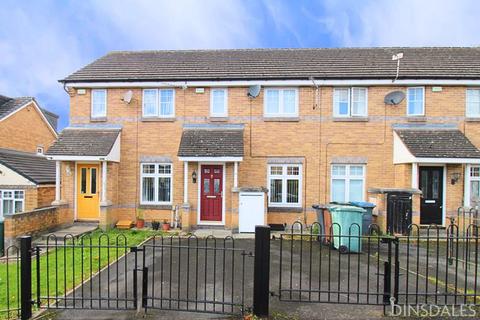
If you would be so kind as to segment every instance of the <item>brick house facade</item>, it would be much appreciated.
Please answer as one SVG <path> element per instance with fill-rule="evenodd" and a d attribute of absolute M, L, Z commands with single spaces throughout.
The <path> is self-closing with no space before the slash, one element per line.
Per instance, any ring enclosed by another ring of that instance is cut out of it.
<path fill-rule="evenodd" d="M 70 93 L 70 131 L 80 132 L 74 140 L 60 139 L 46 154 L 57 163 L 57 201 L 68 206 L 71 216 L 81 220 L 78 210 L 82 193 L 96 200 L 94 219 L 109 227 L 122 218 L 134 220 L 140 210 L 147 220 L 172 220 L 172 209 L 184 229 L 206 224 L 238 230 L 242 212 L 240 194 L 249 190 L 266 190 L 263 223 L 288 224 L 296 220 L 312 223 L 317 217 L 311 205 L 333 201 L 370 201 L 376 203 L 377 222 L 385 227 L 388 194 L 402 191 L 410 195 L 413 223 L 446 225 L 447 217 L 455 214 L 458 207 L 474 205 L 479 188 L 477 180 L 480 140 L 478 118 L 480 114 L 480 71 L 473 62 L 480 57 L 478 48 L 383 48 L 379 49 L 357 49 L 174 51 L 111 53 L 63 80 Z M 416 153 L 411 142 L 398 133 L 405 131 L 431 132 L 430 139 L 420 140 L 418 148 L 425 153 Z M 181 152 L 190 129 L 203 139 L 188 157 Z M 239 130 L 243 138 L 240 155 L 228 147 L 229 130 Z M 101 133 L 96 142 L 82 137 L 82 132 L 117 131 L 119 136 L 107 143 Z M 385 102 L 385 95 L 395 91 L 405 92 L 406 98 L 396 105 Z M 396 79 L 396 64 L 390 57 L 398 51 L 406 54 Z M 257 97 L 249 97 L 253 85 L 262 86 Z M 451 152 L 452 143 L 464 146 Z M 134 67 L 126 69 L 121 66 L 133 62 Z M 456 141 L 437 137 L 450 137 L 453 132 Z M 97 149 L 96 153 L 89 154 L 85 149 Z M 94 186 L 87 185 L 93 174 Z M 434 152 L 430 150 L 432 145 L 439 146 Z M 104 65 L 112 69 L 105 73 Z"/>

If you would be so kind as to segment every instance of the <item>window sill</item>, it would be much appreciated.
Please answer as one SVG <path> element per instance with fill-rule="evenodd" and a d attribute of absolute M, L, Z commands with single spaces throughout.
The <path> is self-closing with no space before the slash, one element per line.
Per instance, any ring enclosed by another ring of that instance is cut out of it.
<path fill-rule="evenodd" d="M 174 117 L 167 117 L 163 118 L 159 117 L 142 117 L 141 120 L 143 122 L 175 122 L 176 120 L 176 118 Z"/>
<path fill-rule="evenodd" d="M 480 122 L 480 117 L 466 117 L 465 120 L 467 122 Z"/>
<path fill-rule="evenodd" d="M 288 212 L 294 213 L 298 213 L 303 212 L 303 207 L 282 207 L 274 206 L 270 206 L 268 207 L 268 211 L 269 213 L 276 212 L 283 212 L 290 213 Z"/>
<path fill-rule="evenodd" d="M 161 210 L 170 210 L 172 209 L 172 205 L 164 205 L 146 204 L 140 204 L 138 208 L 140 209 Z"/>
<path fill-rule="evenodd" d="M 369 120 L 369 118 L 367 117 L 333 117 L 333 122 L 368 122 Z"/>
<path fill-rule="evenodd" d="M 107 121 L 107 117 L 91 117 L 90 120 L 92 122 L 105 122 Z"/>
<path fill-rule="evenodd" d="M 210 116 L 209 119 L 210 122 L 228 122 L 228 117 L 212 116 Z"/>
<path fill-rule="evenodd" d="M 426 116 L 407 116 L 408 123 L 409 122 L 426 122 L 427 120 Z"/>
<path fill-rule="evenodd" d="M 297 117 L 272 117 L 274 116 L 270 117 L 264 116 L 263 119 L 263 121 L 268 122 L 299 122 L 301 118 Z"/>

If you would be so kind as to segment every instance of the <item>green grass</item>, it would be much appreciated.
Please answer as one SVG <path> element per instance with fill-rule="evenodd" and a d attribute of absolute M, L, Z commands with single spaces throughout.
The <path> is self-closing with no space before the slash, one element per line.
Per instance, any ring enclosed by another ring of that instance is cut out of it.
<path fill-rule="evenodd" d="M 114 229 L 105 233 L 98 230 L 83 237 L 83 249 L 80 240 L 75 240 L 75 247 L 69 247 L 63 248 L 63 244 L 58 244 L 57 249 L 51 248 L 43 248 L 39 263 L 40 267 L 41 296 L 61 296 L 80 284 L 84 280 L 89 279 L 90 275 L 94 274 L 126 253 L 130 251 L 129 247 L 136 246 L 151 236 L 163 234 L 159 231 L 145 230 L 120 230 Z M 9 309 L 19 308 L 19 300 L 17 286 L 20 280 L 17 274 L 17 262 L 0 263 L 0 319 L 8 318 L 7 312 L 1 312 L 7 308 L 9 302 Z M 32 263 L 32 295 L 35 300 L 37 296 L 36 274 L 37 259 L 33 258 Z M 7 269 L 8 267 L 9 290 L 7 295 Z M 122 247 L 117 249 L 113 247 L 107 248 L 107 245 Z M 10 317 L 16 316 L 16 311 L 10 313 Z M 69 240 L 66 244 L 73 244 Z M 81 266 L 83 257 L 83 270 Z M 49 242 L 54 245 L 54 240 Z M 47 281 L 49 286 L 47 293 Z"/>

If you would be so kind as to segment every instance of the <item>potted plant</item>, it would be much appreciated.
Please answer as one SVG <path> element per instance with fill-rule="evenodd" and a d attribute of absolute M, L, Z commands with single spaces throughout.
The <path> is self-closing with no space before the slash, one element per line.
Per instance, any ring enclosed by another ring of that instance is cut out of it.
<path fill-rule="evenodd" d="M 162 226 L 162 230 L 165 231 L 171 230 L 170 229 L 170 225 L 167 221 L 166 218 L 163 222 Z"/>
<path fill-rule="evenodd" d="M 153 222 L 152 220 L 152 229 L 155 230 L 159 230 L 160 226 L 160 222 L 154 220 Z"/>
<path fill-rule="evenodd" d="M 137 229 L 141 229 L 144 228 L 145 222 L 144 218 L 143 211 L 142 209 L 137 209 L 136 225 Z"/>

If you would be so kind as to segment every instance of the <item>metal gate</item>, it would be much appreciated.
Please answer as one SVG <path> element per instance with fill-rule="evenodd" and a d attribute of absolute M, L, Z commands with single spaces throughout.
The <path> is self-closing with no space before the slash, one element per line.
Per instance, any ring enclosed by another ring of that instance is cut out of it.
<path fill-rule="evenodd" d="M 412 196 L 410 193 L 400 192 L 392 192 L 387 194 L 387 232 L 391 234 L 399 234 L 406 235 L 409 227 L 412 223 Z"/>

